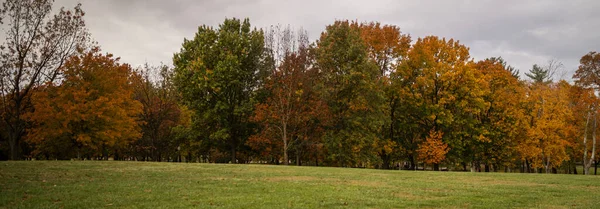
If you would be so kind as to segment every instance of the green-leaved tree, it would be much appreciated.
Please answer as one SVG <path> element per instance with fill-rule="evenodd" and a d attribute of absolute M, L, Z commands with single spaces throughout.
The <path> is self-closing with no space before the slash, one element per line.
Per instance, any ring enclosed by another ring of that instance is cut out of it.
<path fill-rule="evenodd" d="M 184 40 L 181 51 L 175 54 L 173 60 L 175 68 L 175 83 L 188 106 L 195 111 L 197 116 L 195 122 L 201 125 L 206 137 L 217 144 L 226 146 L 216 147 L 221 150 L 229 149 L 232 164 L 236 162 L 236 152 L 245 142 L 252 131 L 252 125 L 249 119 L 252 113 L 257 93 L 261 87 L 264 64 L 267 58 L 264 48 L 264 36 L 261 30 L 251 29 L 249 19 L 241 20 L 233 18 L 225 20 L 217 29 L 204 25 L 199 28 L 193 40 Z"/>

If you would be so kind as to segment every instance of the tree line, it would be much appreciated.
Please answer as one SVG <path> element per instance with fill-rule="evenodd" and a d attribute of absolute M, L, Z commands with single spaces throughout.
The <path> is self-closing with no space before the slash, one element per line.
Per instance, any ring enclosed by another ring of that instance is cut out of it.
<path fill-rule="evenodd" d="M 555 81 L 553 75 L 562 67 L 560 62 L 552 60 L 544 65 L 534 65 L 521 79 L 520 72 L 500 57 L 473 60 L 468 48 L 457 40 L 430 36 L 415 39 L 402 32 L 398 26 L 369 22 L 338 20 L 327 26 L 316 41 L 311 42 L 306 31 L 280 25 L 262 29 L 252 28 L 249 19 L 227 19 L 217 27 L 201 25 L 192 39 L 184 39 L 180 51 L 173 55 L 173 66 L 145 66 L 134 68 L 100 49 L 86 29 L 80 4 L 71 10 L 63 9 L 53 16 L 51 0 L 6 0 L 0 12 L 1 21 L 7 36 L 0 50 L 0 117 L 0 158 L 5 159 L 91 159 L 231 163 L 260 163 L 373 168 L 432 169 L 520 172 L 577 173 L 576 165 L 583 165 L 585 174 L 598 165 L 597 124 L 599 102 L 597 92 L 600 85 L 600 54 L 593 52 L 584 55 L 571 83 L 563 80 Z"/>

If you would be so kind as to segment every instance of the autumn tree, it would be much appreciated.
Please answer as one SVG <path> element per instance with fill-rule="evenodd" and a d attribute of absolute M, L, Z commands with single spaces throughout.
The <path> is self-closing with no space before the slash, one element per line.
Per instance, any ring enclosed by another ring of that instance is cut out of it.
<path fill-rule="evenodd" d="M 361 37 L 360 31 L 352 27 L 349 21 L 336 21 L 334 24 L 327 26 L 317 43 L 316 55 L 317 67 L 321 70 L 323 82 L 322 96 L 327 99 L 327 103 L 330 108 L 332 119 L 332 124 L 325 135 L 324 144 L 331 162 L 339 166 L 365 166 L 376 163 L 375 142 L 379 140 L 384 118 L 383 112 L 381 110 L 384 101 L 383 92 L 377 85 L 380 72 L 376 64 L 370 61 L 365 45 Z"/>
<path fill-rule="evenodd" d="M 172 70 L 167 66 L 162 66 L 154 67 L 147 64 L 142 68 L 137 70 L 137 76 L 134 83 L 135 89 L 135 97 L 142 105 L 141 121 L 145 122 L 141 124 L 142 132 L 142 138 L 136 142 L 135 147 L 137 151 L 149 156 L 153 161 L 161 161 L 163 154 L 176 152 L 176 146 L 171 143 L 173 138 L 171 129 L 178 125 L 180 113 L 178 102 L 179 96 L 172 82 Z"/>
<path fill-rule="evenodd" d="M 216 29 L 205 25 L 200 27 L 193 40 L 185 39 L 180 52 L 175 54 L 173 60 L 175 68 L 175 83 L 186 103 L 197 115 L 196 123 L 202 124 L 209 139 L 219 145 L 220 150 L 229 150 L 230 158 L 232 163 L 237 162 L 236 151 L 245 144 L 245 140 L 253 133 L 252 124 L 249 120 L 254 108 L 257 91 L 262 88 L 263 79 L 260 75 L 265 75 L 267 55 L 265 51 L 263 31 L 251 29 L 249 20 L 227 19 Z"/>
<path fill-rule="evenodd" d="M 492 57 L 490 58 L 486 58 L 485 61 L 497 62 L 498 63 L 502 65 L 505 70 L 509 72 L 512 76 L 518 80 L 519 78 L 520 80 L 520 71 L 514 67 L 508 64 L 507 63 L 502 57 Z"/>
<path fill-rule="evenodd" d="M 353 22 L 352 26 L 360 31 L 360 36 L 364 43 L 369 57 L 377 65 L 381 77 L 388 75 L 394 70 L 394 66 L 398 64 L 404 59 L 410 47 L 411 37 L 405 34 L 402 34 L 399 27 L 392 25 L 382 25 L 378 22 L 362 23 Z"/>
<path fill-rule="evenodd" d="M 580 64 L 577 70 L 573 76 L 575 80 L 576 84 L 593 89 L 598 90 L 600 89 L 600 53 L 594 52 L 590 52 L 583 56 L 580 60 Z"/>
<path fill-rule="evenodd" d="M 40 84 L 57 81 L 61 76 L 60 69 L 68 58 L 75 53 L 77 48 L 84 47 L 88 40 L 88 36 L 83 18 L 84 14 L 79 3 L 72 11 L 61 8 L 57 14 L 52 15 L 52 0 L 5 0 L 0 11 L 0 21 L 6 29 L 5 40 L 0 47 L 0 96 L 1 100 L 0 105 L 3 110 L 2 125 L 7 127 L 7 136 L 10 147 L 10 159 L 17 160 L 21 158 L 19 147 L 23 137 L 26 133 L 26 123 L 23 117 L 29 110 L 31 93 Z"/>
<path fill-rule="evenodd" d="M 433 129 L 446 133 L 441 140 L 450 146 L 449 156 L 464 163 L 471 162 L 472 156 L 472 144 L 473 138 L 478 132 L 477 120 L 473 116 L 481 112 L 485 105 L 482 86 L 486 82 L 482 78 L 480 72 L 476 71 L 470 59 L 468 48 L 453 39 L 447 40 L 432 36 L 419 38 L 409 51 L 406 60 L 400 64 L 392 77 L 395 81 L 395 88 L 399 93 L 402 102 L 398 109 L 398 132 L 404 140 L 400 143 L 406 151 L 410 161 L 414 162 L 417 155 L 416 150 L 429 131 Z"/>
<path fill-rule="evenodd" d="M 595 93 L 600 89 L 600 54 L 596 52 L 590 52 L 581 58 L 579 67 L 573 77 L 576 84 L 591 90 L 591 92 L 588 92 L 589 96 L 595 97 Z M 598 104 L 596 100 L 595 102 L 588 102 L 587 114 L 586 116 L 585 130 L 583 138 L 583 146 L 584 148 L 583 153 L 584 173 L 589 175 L 589 170 L 592 161 L 596 160 L 595 156 L 596 152 L 596 140 L 597 120 Z M 587 131 L 590 126 L 590 117 L 592 118 L 591 137 L 592 138 L 591 153 L 589 152 L 590 148 L 588 138 L 589 136 Z"/>
<path fill-rule="evenodd" d="M 305 144 L 307 140 L 319 132 L 315 126 L 322 126 L 314 123 L 323 123 L 328 108 L 318 95 L 313 89 L 312 82 L 318 79 L 316 69 L 313 68 L 314 60 L 309 51 L 308 37 L 305 31 L 294 33 L 289 26 L 282 30 L 278 28 L 273 30 L 277 43 L 268 45 L 273 46 L 274 55 L 277 65 L 266 81 L 265 88 L 269 95 L 264 102 L 257 104 L 252 120 L 260 124 L 262 128 L 259 133 L 250 137 L 248 144 L 257 150 L 263 151 L 262 155 L 269 155 L 278 162 L 278 153 L 283 153 L 283 164 L 289 164 L 289 147 L 296 147 L 297 164 L 300 164 L 300 147 Z"/>
<path fill-rule="evenodd" d="M 574 126 L 573 133 L 569 136 L 572 147 L 571 159 L 583 159 L 584 170 L 584 174 L 589 174 L 589 169 L 591 166 L 591 162 L 595 160 L 597 125 L 597 117 L 599 100 L 595 94 L 595 90 L 591 88 L 586 88 L 579 85 L 573 85 L 570 90 L 570 107 L 573 112 L 573 120 L 568 122 Z M 592 142 L 591 153 L 589 153 L 590 145 L 590 137 Z"/>
<path fill-rule="evenodd" d="M 97 47 L 90 51 L 70 58 L 61 69 L 60 73 L 64 75 L 63 81 L 59 84 L 48 82 L 36 89 L 33 95 L 32 101 L 34 111 L 26 115 L 32 126 L 27 137 L 27 141 L 35 146 L 36 152 L 42 154 L 50 148 L 58 148 L 52 150 L 60 152 L 71 149 L 77 151 L 77 158 L 80 158 L 83 151 L 88 151 L 89 157 L 94 157 L 107 150 L 117 150 L 125 148 L 141 136 L 138 119 L 142 105 L 133 98 L 134 90 L 132 84 L 135 76 L 129 65 L 118 63 L 119 59 L 114 57 L 110 54 L 101 54 Z"/>
<path fill-rule="evenodd" d="M 410 46 L 411 39 L 409 35 L 402 34 L 399 27 L 391 25 L 382 25 L 378 22 L 364 23 L 359 23 L 355 22 L 351 25 L 356 29 L 359 30 L 361 38 L 365 44 L 369 59 L 377 65 L 379 71 L 377 87 L 384 91 L 385 101 L 385 105 L 382 109 L 387 118 L 384 122 L 377 146 L 383 169 L 388 169 L 392 160 L 398 159 L 400 152 L 398 149 L 398 140 L 395 134 L 396 116 L 396 109 L 401 100 L 397 92 L 392 87 L 393 80 L 390 79 L 390 75 L 403 60 L 405 58 Z"/>
<path fill-rule="evenodd" d="M 443 133 L 435 130 L 431 130 L 426 138 L 423 143 L 419 144 L 419 149 L 417 150 L 419 159 L 428 164 L 434 164 L 434 170 L 439 171 L 439 165 L 446 157 L 447 152 L 448 153 L 449 149 L 448 145 L 442 141 Z"/>
<path fill-rule="evenodd" d="M 531 84 L 527 91 L 526 109 L 528 124 L 527 137 L 523 141 L 519 143 L 518 150 L 522 159 L 528 164 L 526 168 L 543 168 L 546 173 L 550 173 L 565 161 L 569 160 L 567 149 L 569 145 L 568 134 L 573 127 L 567 122 L 572 121 L 573 116 L 569 101 L 569 93 L 570 85 L 564 81 L 548 84 L 539 82 Z"/>
<path fill-rule="evenodd" d="M 516 158 L 515 148 L 518 139 L 524 137 L 526 123 L 524 109 L 521 108 L 524 101 L 525 92 L 524 87 L 518 80 L 514 73 L 515 71 L 508 67 L 502 59 L 493 58 L 489 58 L 476 63 L 475 68 L 481 72 L 483 80 L 488 81 L 481 87 L 484 91 L 483 98 L 486 104 L 481 112 L 476 115 L 480 129 L 480 135 L 476 138 L 474 148 L 476 159 L 485 164 L 485 171 L 490 171 L 490 166 L 493 165 L 495 169 L 500 166 L 510 167 Z"/>

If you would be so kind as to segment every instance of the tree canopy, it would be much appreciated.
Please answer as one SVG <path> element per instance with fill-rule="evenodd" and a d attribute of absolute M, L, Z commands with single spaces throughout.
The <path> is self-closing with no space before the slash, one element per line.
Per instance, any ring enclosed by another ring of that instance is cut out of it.
<path fill-rule="evenodd" d="M 554 75 L 564 68 L 559 60 L 550 60 L 544 65 L 535 64 L 523 76 L 504 58 L 497 56 L 478 60 L 471 56 L 469 47 L 456 39 L 432 35 L 413 38 L 398 26 L 373 22 L 338 20 L 330 23 L 313 42 L 306 31 L 287 26 L 253 28 L 249 19 L 226 18 L 219 26 L 200 25 L 193 37 L 183 40 L 179 51 L 173 54 L 172 65 L 148 65 L 133 67 L 109 53 L 101 53 L 99 44 L 93 42 L 85 27 L 84 14 L 79 3 L 71 10 L 62 9 L 53 16 L 51 0 L 7 0 L 0 11 L 6 39 L 0 47 L 0 159 L 90 159 L 230 163 L 259 163 L 417 170 L 416 169 L 562 173 L 577 173 L 577 166 L 583 165 L 583 173 L 590 174 L 591 167 L 599 164 L 598 130 L 600 54 L 592 52 L 583 55 L 572 82 L 557 79 Z"/>

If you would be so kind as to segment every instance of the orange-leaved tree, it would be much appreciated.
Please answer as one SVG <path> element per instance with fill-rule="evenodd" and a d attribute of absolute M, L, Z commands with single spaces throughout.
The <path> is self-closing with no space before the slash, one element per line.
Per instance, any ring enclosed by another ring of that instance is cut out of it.
<path fill-rule="evenodd" d="M 570 104 L 573 114 L 572 121 L 568 122 L 574 127 L 573 131 L 569 136 L 569 140 L 573 147 L 570 154 L 572 159 L 583 159 L 584 170 L 584 174 L 589 174 L 589 169 L 593 160 L 594 160 L 596 148 L 596 135 L 598 127 L 597 122 L 599 99 L 595 94 L 595 90 L 591 88 L 586 88 L 579 85 L 573 85 L 570 90 Z M 570 169 L 566 172 L 570 173 Z M 576 168 L 572 170 L 576 172 Z M 590 150 L 590 144 L 592 145 Z"/>
<path fill-rule="evenodd" d="M 46 152 L 50 150 L 61 152 L 72 150 L 76 152 L 79 159 L 83 153 L 89 157 L 96 157 L 102 152 L 104 153 L 122 148 L 141 136 L 138 120 L 141 109 L 140 103 L 133 98 L 133 88 L 132 84 L 133 74 L 129 65 L 118 63 L 119 59 L 114 57 L 110 54 L 101 54 L 99 48 L 95 48 L 89 51 L 70 58 L 61 69 L 65 79 L 59 84 L 48 83 L 37 89 L 32 100 L 34 111 L 26 116 L 32 125 L 26 140 L 35 146 L 37 153 L 42 154 L 57 154 Z M 64 153 L 63 157 L 73 157 L 73 153 Z"/>
<path fill-rule="evenodd" d="M 600 90 L 600 53 L 593 51 L 583 56 L 580 60 L 580 65 L 573 77 L 575 80 L 576 84 L 592 90 L 592 94 Z M 584 148 L 583 153 L 584 173 L 589 175 L 589 170 L 592 161 L 599 161 L 595 159 L 596 149 L 596 140 L 597 118 L 598 104 L 597 101 L 589 105 L 588 111 L 585 128 L 586 131 L 583 138 L 583 144 Z M 589 143 L 587 130 L 590 119 L 590 114 L 593 120 L 592 132 L 591 149 Z"/>
<path fill-rule="evenodd" d="M 439 131 L 431 130 L 425 140 L 419 145 L 419 149 L 417 150 L 420 161 L 421 160 L 427 164 L 434 164 L 434 170 L 439 170 L 438 166 L 442 161 L 446 159 L 446 155 L 450 149 L 447 144 L 442 141 L 443 132 Z"/>
<path fill-rule="evenodd" d="M 476 70 L 469 54 L 469 48 L 452 39 L 439 38 L 435 36 L 428 36 L 424 38 L 419 38 L 409 51 L 407 57 L 398 67 L 391 77 L 394 81 L 394 87 L 402 101 L 397 108 L 397 114 L 398 132 L 404 140 L 399 144 L 407 151 L 407 157 L 413 163 L 418 145 L 431 129 L 442 131 L 447 134 L 442 138 L 452 149 L 448 154 L 449 158 L 457 159 L 466 168 L 466 164 L 473 162 L 472 143 L 480 128 L 473 116 L 478 114 L 485 108 L 486 104 L 483 98 L 485 92 L 483 87 L 486 82 L 480 72 Z"/>

